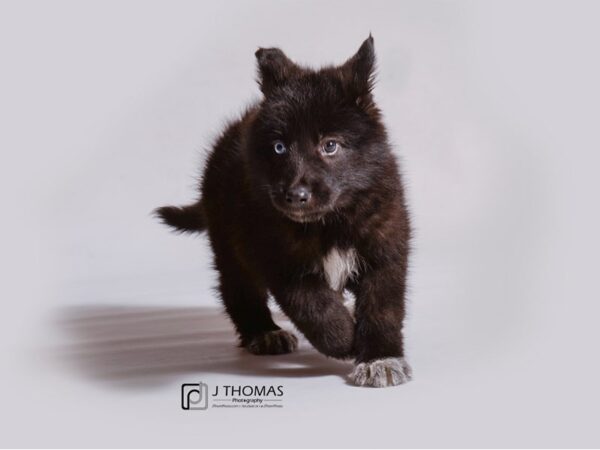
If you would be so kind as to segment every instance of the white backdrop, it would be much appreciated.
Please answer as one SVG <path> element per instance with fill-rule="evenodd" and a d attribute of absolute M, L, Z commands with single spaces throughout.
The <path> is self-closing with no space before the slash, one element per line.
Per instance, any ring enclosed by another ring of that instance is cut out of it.
<path fill-rule="evenodd" d="M 216 2 L 155 1 L 91 2 L 0 2 L 0 191 L 2 198 L 0 387 L 2 446 L 368 446 L 600 446 L 597 422 L 600 378 L 597 277 L 599 244 L 598 119 L 600 114 L 598 2 L 364 2 L 258 1 Z M 344 381 L 349 365 L 327 360 L 306 346 L 295 356 L 255 358 L 235 350 L 230 325 L 219 315 L 206 239 L 172 235 L 149 216 L 154 206 L 191 201 L 207 147 L 225 121 L 258 96 L 253 54 L 258 46 L 280 46 L 293 60 L 312 65 L 345 61 L 371 32 L 374 36 L 380 69 L 375 93 L 403 165 L 416 232 L 411 272 L 407 346 L 416 379 L 408 385 L 384 390 L 354 388 Z M 201 380 L 211 384 L 282 384 L 286 391 L 284 409 L 183 411 L 179 407 L 180 384 Z"/>

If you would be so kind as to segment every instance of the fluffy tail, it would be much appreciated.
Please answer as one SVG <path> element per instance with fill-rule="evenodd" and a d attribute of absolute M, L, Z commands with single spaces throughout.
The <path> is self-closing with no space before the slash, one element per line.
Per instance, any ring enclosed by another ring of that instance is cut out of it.
<path fill-rule="evenodd" d="M 201 199 L 199 201 L 193 204 L 179 207 L 175 206 L 166 206 L 158 208 L 154 211 L 155 215 L 159 217 L 162 222 L 172 227 L 179 232 L 201 232 L 205 230 L 207 225 L 206 224 L 205 214 L 203 209 Z"/>

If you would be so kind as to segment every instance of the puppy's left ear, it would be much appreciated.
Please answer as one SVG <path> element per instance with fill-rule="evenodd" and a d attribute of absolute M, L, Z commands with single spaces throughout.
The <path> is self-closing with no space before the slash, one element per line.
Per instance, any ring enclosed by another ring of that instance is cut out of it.
<path fill-rule="evenodd" d="M 348 82 L 351 95 L 356 97 L 357 105 L 371 102 L 371 92 L 373 88 L 375 67 L 376 62 L 373 37 L 370 35 L 362 44 L 356 54 L 343 64 L 342 69 L 344 73 L 344 77 Z"/>
<path fill-rule="evenodd" d="M 278 48 L 260 48 L 254 53 L 257 59 L 259 80 L 258 81 L 262 92 L 267 96 L 277 87 L 283 84 L 295 73 L 299 70 L 299 67 L 295 64 Z"/>

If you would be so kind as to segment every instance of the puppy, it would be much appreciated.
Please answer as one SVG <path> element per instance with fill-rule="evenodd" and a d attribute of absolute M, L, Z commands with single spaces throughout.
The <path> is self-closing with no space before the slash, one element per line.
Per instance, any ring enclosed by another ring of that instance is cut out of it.
<path fill-rule="evenodd" d="M 297 65 L 278 48 L 260 48 L 256 53 L 260 88 L 264 97 L 224 130 L 211 152 L 200 185 L 200 199 L 194 204 L 181 207 L 167 206 L 157 209 L 158 216 L 167 224 L 182 232 L 207 232 L 214 255 L 222 300 L 239 336 L 241 345 L 254 354 L 281 354 L 295 351 L 298 342 L 295 335 L 282 329 L 273 321 L 267 302 L 270 293 L 297 328 L 318 351 L 333 358 L 355 358 L 355 367 L 349 378 L 357 385 L 381 387 L 401 384 L 411 379 L 411 370 L 404 358 L 402 326 L 405 313 L 405 283 L 410 234 L 409 218 L 396 159 L 392 153 L 380 112 L 372 97 L 375 57 L 373 37 L 369 36 L 356 53 L 342 65 L 314 70 Z M 343 304 L 343 292 L 347 288 L 356 298 L 353 315 Z"/>

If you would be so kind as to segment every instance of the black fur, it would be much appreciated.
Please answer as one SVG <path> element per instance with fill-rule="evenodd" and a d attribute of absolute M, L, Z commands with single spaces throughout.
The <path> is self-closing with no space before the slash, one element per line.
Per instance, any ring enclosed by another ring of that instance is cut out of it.
<path fill-rule="evenodd" d="M 201 202 L 199 202 L 185 206 L 166 206 L 155 209 L 155 214 L 165 223 L 171 226 L 181 232 L 200 232 L 206 230 L 206 222 Z"/>
<path fill-rule="evenodd" d="M 374 103 L 372 94 L 375 57 L 373 40 L 371 36 L 344 65 L 313 70 L 297 66 L 278 49 L 259 49 L 256 53 L 263 99 L 225 129 L 210 155 L 201 185 L 201 202 L 183 208 L 163 207 L 157 212 L 165 222 L 182 231 L 201 231 L 207 229 L 219 273 L 221 297 L 244 346 L 256 353 L 281 353 L 295 349 L 295 336 L 279 331 L 266 304 L 270 292 L 295 325 L 320 352 L 335 358 L 355 357 L 357 363 L 392 357 L 403 357 L 402 325 L 405 314 L 405 284 L 410 233 L 409 220 L 396 160 L 390 148 L 379 110 Z M 359 262 L 359 271 L 344 286 L 357 297 L 354 316 L 344 307 L 342 292 L 328 286 L 322 262 L 333 248 L 342 250 L 355 249 Z M 286 149 L 281 155 L 273 150 L 279 142 Z"/>

